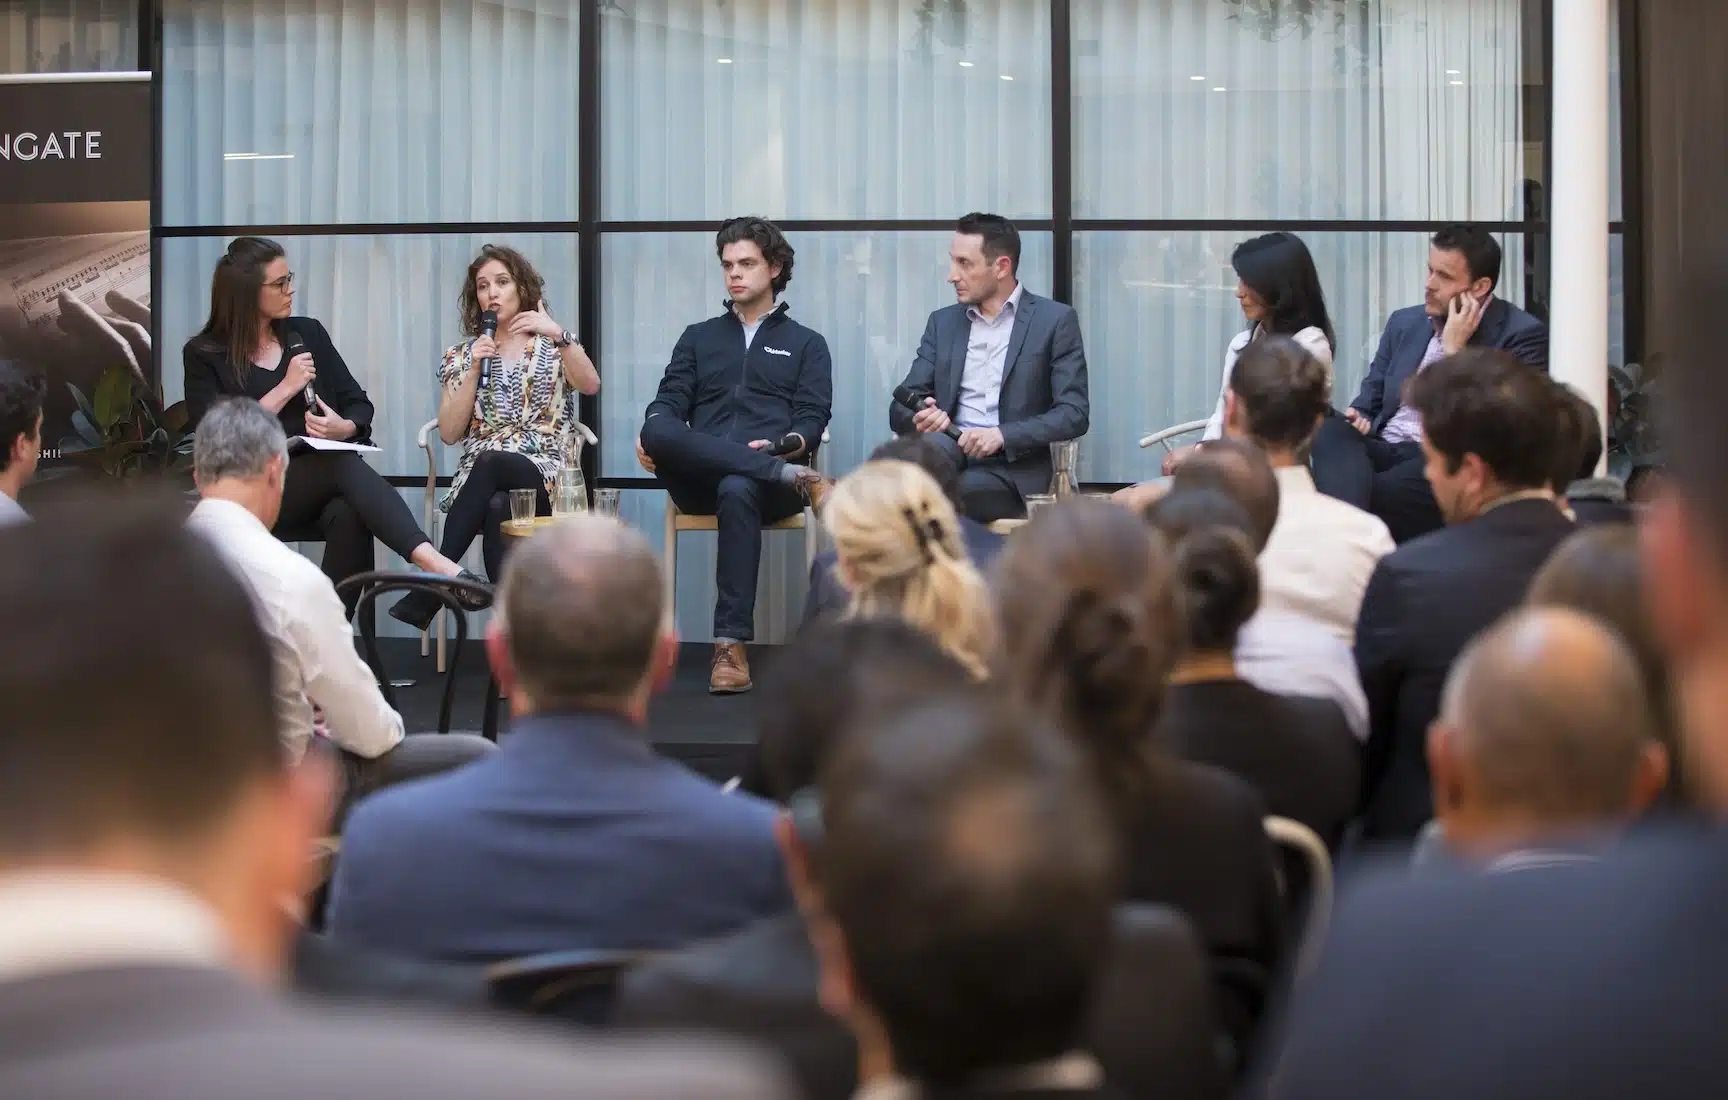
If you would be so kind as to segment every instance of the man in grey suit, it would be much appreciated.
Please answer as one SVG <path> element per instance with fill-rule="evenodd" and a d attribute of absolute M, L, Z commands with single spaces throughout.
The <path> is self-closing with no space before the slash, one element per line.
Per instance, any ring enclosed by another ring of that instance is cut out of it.
<path fill-rule="evenodd" d="M 773 1073 L 733 1052 L 713 1047 L 588 1045 L 562 1035 L 534 1038 L 422 1019 L 396 1024 L 374 1012 L 298 1008 L 266 988 L 279 976 L 293 924 L 287 912 L 308 884 L 312 838 L 326 829 L 334 783 L 333 765 L 321 750 L 290 767 L 277 732 L 271 692 L 272 659 L 246 590 L 207 542 L 185 528 L 183 510 L 145 491 L 38 516 L 40 522 L 0 531 L 0 958 L 0 1096 L 52 1100 L 199 1100 L 243 1096 L 259 1100 L 304 1100 L 309 1097 L 436 1098 L 749 1098 L 786 1096 Z M 164 613 L 162 593 L 174 593 L 172 612 Z"/>
<path fill-rule="evenodd" d="M 1087 370 L 1078 318 L 1070 306 L 1034 295 L 1016 281 L 1021 242 L 1013 224 L 998 215 L 971 213 L 959 220 L 951 249 L 949 279 L 958 301 L 930 314 L 915 361 L 903 384 L 916 408 L 894 401 L 890 407 L 890 426 L 897 435 L 916 429 L 943 441 L 962 468 L 961 493 L 965 514 L 980 523 L 1026 515 L 1026 495 L 1047 492 L 1052 478 L 1051 443 L 1080 438 L 1090 427 Z"/>

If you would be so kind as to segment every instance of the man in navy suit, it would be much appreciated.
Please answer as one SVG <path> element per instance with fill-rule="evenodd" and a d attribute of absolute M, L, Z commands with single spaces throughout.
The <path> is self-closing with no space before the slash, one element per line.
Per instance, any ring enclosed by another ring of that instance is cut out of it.
<path fill-rule="evenodd" d="M 949 282 L 955 289 L 957 303 L 931 313 L 914 362 L 903 384 L 923 406 L 915 412 L 896 402 L 890 405 L 890 428 L 897 434 L 915 431 L 932 434 L 960 464 L 963 513 L 981 523 L 1026 515 L 1025 495 L 1047 492 L 1053 475 L 1049 444 L 1080 438 L 1089 428 L 1088 376 L 1082 338 L 1073 308 L 1031 293 L 1016 281 L 1021 241 L 1013 224 L 998 215 L 973 213 L 960 219 L 951 248 Z"/>
<path fill-rule="evenodd" d="M 1284 1100 L 1360 1100 L 1396 1096 L 1404 1100 L 1672 1100 L 1728 1094 L 1728 1061 L 1721 1056 L 1721 1021 L 1728 1012 L 1728 946 L 1721 927 L 1728 908 L 1728 837 L 1714 827 L 1634 839 L 1596 864 L 1536 867 L 1478 877 L 1386 875 L 1345 896 L 1319 967 L 1299 989 L 1269 1094 Z M 1728 289 L 1720 258 L 1701 253 L 1700 271 L 1682 271 L 1676 285 L 1698 299 L 1673 304 L 1680 331 L 1665 375 L 1665 451 L 1674 488 L 1641 517 L 1647 604 L 1671 672 L 1691 778 L 1716 809 L 1728 791 L 1728 436 L 1720 421 L 1728 390 L 1719 362 L 1720 323 L 1711 311 Z"/>
<path fill-rule="evenodd" d="M 895 460 L 911 462 L 928 472 L 958 509 L 962 507 L 959 497 L 960 470 L 948 454 L 928 435 L 920 433 L 898 437 L 876 448 L 870 456 L 871 460 Z M 808 622 L 819 615 L 845 610 L 850 598 L 837 573 L 835 550 L 826 550 L 812 560 L 803 621 Z M 1003 537 L 963 514 L 960 518 L 960 531 L 969 559 L 980 570 L 985 569 L 1003 544 Z"/>
<path fill-rule="evenodd" d="M 496 755 L 439 777 L 390 788 L 359 803 L 347 823 L 331 897 L 328 931 L 338 943 L 429 961 L 482 963 L 565 949 L 665 949 L 728 932 L 792 905 L 773 836 L 771 807 L 748 796 L 729 794 L 653 751 L 643 735 L 649 699 L 671 677 L 677 641 L 666 629 L 658 558 L 643 536 L 609 518 L 582 515 L 541 532 L 514 554 L 487 642 L 488 655 L 516 719 Z"/>
<path fill-rule="evenodd" d="M 1502 251 L 1489 232 L 1469 224 L 1443 227 L 1431 240 L 1424 304 L 1392 313 L 1361 390 L 1344 416 L 1366 441 L 1366 460 L 1346 444 L 1335 425 L 1325 441 L 1315 440 L 1316 461 L 1327 464 L 1331 483 L 1346 487 L 1344 499 L 1381 517 L 1399 544 L 1443 526 L 1443 519 L 1423 472 L 1421 417 L 1405 401 L 1406 383 L 1429 365 L 1468 347 L 1497 348 L 1542 371 L 1548 370 L 1548 332 L 1541 321 L 1494 294 L 1501 271 Z"/>

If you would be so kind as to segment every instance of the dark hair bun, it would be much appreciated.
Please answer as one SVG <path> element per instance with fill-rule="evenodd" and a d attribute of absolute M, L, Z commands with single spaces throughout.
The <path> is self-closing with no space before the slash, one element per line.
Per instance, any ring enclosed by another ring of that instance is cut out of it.
<path fill-rule="evenodd" d="M 1182 590 L 1190 647 L 1197 652 L 1227 652 L 1234 649 L 1240 628 L 1253 616 L 1259 605 L 1259 579 L 1256 559 L 1246 539 L 1238 532 L 1222 527 L 1197 528 L 1183 537 L 1177 545 L 1177 570 Z"/>

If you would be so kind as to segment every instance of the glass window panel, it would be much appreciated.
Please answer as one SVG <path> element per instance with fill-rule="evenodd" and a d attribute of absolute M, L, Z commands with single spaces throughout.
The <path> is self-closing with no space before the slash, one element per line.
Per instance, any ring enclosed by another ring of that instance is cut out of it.
<path fill-rule="evenodd" d="M 287 0 L 166 0 L 163 9 L 163 223 L 170 225 L 294 224 L 513 220 L 574 221 L 577 217 L 577 6 L 567 0 L 514 0 L 509 4 L 453 4 L 426 0 L 308 5 Z"/>
<path fill-rule="evenodd" d="M 903 380 L 913 360 L 929 313 L 955 300 L 946 282 L 949 232 L 858 231 L 790 234 L 797 255 L 793 278 L 784 296 L 794 319 L 824 335 L 833 358 L 834 408 L 826 459 L 829 472 L 838 474 L 854 467 L 890 435 L 887 410 L 891 391 Z M 726 295 L 709 233 L 613 233 L 604 237 L 602 252 L 606 274 L 602 308 L 601 403 L 602 470 L 609 477 L 646 476 L 635 460 L 634 442 L 677 339 L 687 325 L 718 314 Z M 1051 234 L 1023 233 L 1021 273 L 1029 290 L 1048 294 L 1051 266 Z"/>
<path fill-rule="evenodd" d="M 1526 143 L 1542 139 L 1526 122 L 1526 65 L 1526 16 L 1532 0 L 1366 0 L 1321 4 L 1249 0 L 1073 0 L 1075 213 L 1082 218 L 1521 219 Z"/>
<path fill-rule="evenodd" d="M 481 245 L 489 241 L 519 248 L 544 277 L 546 298 L 555 317 L 574 328 L 577 290 L 577 237 L 573 234 L 500 233 L 481 235 L 306 236 L 281 239 L 296 278 L 294 312 L 322 321 L 346 363 L 377 407 L 374 440 L 383 450 L 369 460 L 386 475 L 424 476 L 427 460 L 415 441 L 420 427 L 435 417 L 439 394 L 435 375 L 445 349 L 462 337 L 457 304 L 466 270 Z M 208 311 L 211 272 L 227 246 L 227 238 L 168 238 L 158 242 L 162 275 L 161 334 L 164 390 L 170 403 L 184 396 L 184 375 L 180 357 L 183 344 L 202 327 Z M 434 447 L 441 474 L 454 472 L 460 448 Z"/>
<path fill-rule="evenodd" d="M 947 218 L 972 208 L 1009 216 L 1050 217 L 1050 19 L 1049 0 L 845 0 L 633 0 L 628 5 L 602 4 L 604 216 L 614 220 L 714 219 L 750 212 L 793 218 Z"/>
<path fill-rule="evenodd" d="M 1137 440 L 1155 430 L 1211 415 L 1219 396 L 1225 348 L 1245 326 L 1235 295 L 1237 281 L 1230 264 L 1231 251 L 1245 234 L 1226 232 L 1089 232 L 1075 234 L 1076 305 L 1088 352 L 1092 426 L 1081 447 L 1084 480 L 1125 483 L 1156 476 L 1160 449 L 1140 451 Z M 1393 310 L 1421 302 L 1429 241 L 1424 233 L 1301 233 L 1314 256 L 1336 332 L 1334 403 L 1342 407 L 1353 399 L 1375 351 L 1385 319 Z M 1521 236 L 1501 237 L 1505 252 L 1499 293 L 1521 306 L 1525 299 L 1525 258 Z"/>
<path fill-rule="evenodd" d="M 0 0 L 0 73 L 38 73 L 136 70 L 138 59 L 138 0 Z"/>

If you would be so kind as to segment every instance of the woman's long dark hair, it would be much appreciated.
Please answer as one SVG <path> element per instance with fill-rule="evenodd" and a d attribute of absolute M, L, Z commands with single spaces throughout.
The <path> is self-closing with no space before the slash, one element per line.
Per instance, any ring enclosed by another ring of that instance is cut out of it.
<path fill-rule="evenodd" d="M 1286 232 L 1273 232 L 1241 242 L 1232 253 L 1232 265 L 1242 282 L 1262 300 L 1268 311 L 1264 326 L 1271 334 L 1293 336 L 1304 328 L 1315 327 L 1324 333 L 1329 345 L 1336 347 L 1334 330 L 1328 314 L 1321 282 L 1309 250 L 1299 237 Z"/>
<path fill-rule="evenodd" d="M 194 338 L 194 343 L 207 350 L 224 353 L 243 387 L 251 365 L 251 355 L 257 348 L 265 323 L 258 304 L 266 267 L 286 253 L 281 245 L 272 240 L 254 237 L 241 237 L 232 241 L 223 257 L 218 261 L 212 278 L 210 313 L 205 325 Z"/>

